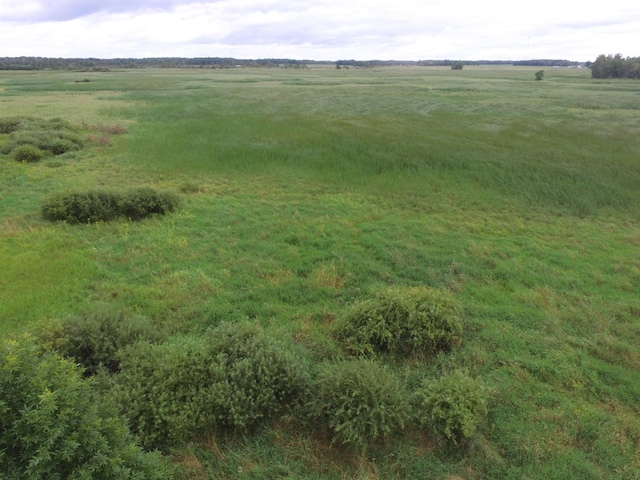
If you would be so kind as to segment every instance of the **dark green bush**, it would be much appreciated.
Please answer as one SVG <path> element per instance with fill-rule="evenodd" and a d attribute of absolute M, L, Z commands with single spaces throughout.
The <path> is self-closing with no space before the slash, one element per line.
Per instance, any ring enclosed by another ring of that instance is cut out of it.
<path fill-rule="evenodd" d="M 378 352 L 387 352 L 397 355 L 423 354 L 438 350 L 448 351 L 458 342 L 462 333 L 461 308 L 449 292 L 421 287 L 396 287 L 383 289 L 376 292 L 369 298 L 355 304 L 341 317 L 334 323 L 334 334 L 351 353 L 368 355 Z"/>
<path fill-rule="evenodd" d="M 139 220 L 153 214 L 164 214 L 174 211 L 178 204 L 178 199 L 176 195 L 169 192 L 159 192 L 147 187 L 141 187 L 122 194 L 104 191 L 73 192 L 55 194 L 44 201 L 41 207 L 41 213 L 44 218 L 51 221 L 65 221 L 69 223 L 92 223 L 111 220 L 120 216 L 125 216 L 133 220 Z"/>
<path fill-rule="evenodd" d="M 333 437 L 332 442 L 352 446 L 358 449 L 363 449 L 372 442 L 385 437 L 405 427 L 410 411 L 406 392 L 397 378 L 387 369 L 369 360 L 360 359 L 332 364 L 327 364 L 322 367 L 314 386 L 313 395 L 309 405 L 311 418 L 328 428 Z"/>
<path fill-rule="evenodd" d="M 174 211 L 177 207 L 178 203 L 178 198 L 175 194 L 168 192 L 159 192 L 149 187 L 139 187 L 128 191 L 124 194 L 120 203 L 120 213 L 125 216 L 133 220 L 138 220 L 146 217 L 152 214 L 159 214 L 163 215 Z"/>
<path fill-rule="evenodd" d="M 139 434 L 145 446 L 159 448 L 187 441 L 194 437 L 207 435 L 215 430 L 243 430 L 256 426 L 259 422 L 295 405 L 307 391 L 309 382 L 304 364 L 281 344 L 267 336 L 255 327 L 224 324 L 203 337 L 180 337 L 162 345 L 138 344 L 125 350 L 121 362 L 121 370 L 116 379 L 115 395 L 128 417 L 132 430 Z"/>
<path fill-rule="evenodd" d="M 128 314 L 124 311 L 101 306 L 85 314 L 72 316 L 61 322 L 57 328 L 49 322 L 42 326 L 38 335 L 41 344 L 57 351 L 64 356 L 71 358 L 84 367 L 86 375 L 94 375 L 102 366 L 112 373 L 116 373 L 120 368 L 119 352 L 127 346 L 138 342 L 159 343 L 165 339 L 166 335 L 146 317 Z"/>
<path fill-rule="evenodd" d="M 478 426 L 486 416 L 488 392 L 481 382 L 472 378 L 460 371 L 456 371 L 452 374 L 444 377 L 437 381 L 423 383 L 422 387 L 416 394 L 418 404 L 417 409 L 418 422 L 425 428 L 434 432 L 441 441 L 455 445 L 463 443 L 473 436 Z"/>
<path fill-rule="evenodd" d="M 45 149 L 51 152 L 55 155 L 60 155 L 72 151 L 76 151 L 81 148 L 81 144 L 66 138 L 58 138 L 60 137 L 52 139 L 46 146 Z"/>
<path fill-rule="evenodd" d="M 44 219 L 55 221 L 65 221 L 69 223 L 92 223 L 111 220 L 117 217 L 120 212 L 120 206 L 121 196 L 115 193 L 103 191 L 87 191 L 89 192 L 63 193 L 55 194 L 44 201 L 41 207 L 41 213 Z"/>
<path fill-rule="evenodd" d="M 29 163 L 36 162 L 40 160 L 44 157 L 44 153 L 38 147 L 31 145 L 24 144 L 17 147 L 12 150 L 12 155 L 16 161 Z"/>
<path fill-rule="evenodd" d="M 138 445 L 112 403 L 92 389 L 92 381 L 82 378 L 80 369 L 70 361 L 51 353 L 40 354 L 40 349 L 28 338 L 22 338 L 17 341 L 4 339 L 0 343 L 0 476 L 6 480 L 73 479 L 160 479 L 173 478 L 168 464 L 156 453 L 145 453 Z"/>
<path fill-rule="evenodd" d="M 215 417 L 210 399 L 215 397 L 215 386 L 222 376 L 218 366 L 207 354 L 204 341 L 194 337 L 174 337 L 165 344 L 138 343 L 124 350 L 121 355 L 120 372 L 115 378 L 116 385 L 112 390 L 112 394 L 128 419 L 129 427 L 138 435 L 146 448 L 161 448 L 178 445 L 188 441 L 193 437 L 211 432 L 215 427 Z"/>
<path fill-rule="evenodd" d="M 220 379 L 216 397 L 213 403 L 218 422 L 222 426 L 238 429 L 252 428 L 261 420 L 293 406 L 306 396 L 309 386 L 309 375 L 304 360 L 282 344 L 264 333 L 257 326 L 246 324 L 222 324 L 208 334 L 208 352 L 220 367 L 224 378 Z"/>

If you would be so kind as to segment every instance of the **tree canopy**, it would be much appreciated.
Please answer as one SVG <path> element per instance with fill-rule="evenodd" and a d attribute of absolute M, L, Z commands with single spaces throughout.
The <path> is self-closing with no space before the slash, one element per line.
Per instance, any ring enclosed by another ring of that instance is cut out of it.
<path fill-rule="evenodd" d="M 621 54 L 611 55 L 600 54 L 591 66 L 592 78 L 596 78 L 600 79 L 607 78 L 631 78 L 640 79 L 640 57 L 629 57 L 623 58 Z"/>

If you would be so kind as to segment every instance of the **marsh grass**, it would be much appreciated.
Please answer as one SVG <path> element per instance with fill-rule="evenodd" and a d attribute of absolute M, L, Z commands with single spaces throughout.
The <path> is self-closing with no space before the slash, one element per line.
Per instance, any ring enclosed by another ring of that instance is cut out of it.
<path fill-rule="evenodd" d="M 385 286 L 421 286 L 448 290 L 463 304 L 465 328 L 460 347 L 431 359 L 388 365 L 411 386 L 462 368 L 489 388 L 488 418 L 465 450 L 445 451 L 425 432 L 409 431 L 385 445 L 373 445 L 366 455 L 345 455 L 330 446 L 330 440 L 284 420 L 249 437 L 225 439 L 186 447 L 183 459 L 211 478 L 235 478 L 241 471 L 255 478 L 281 476 L 312 478 L 417 478 L 431 471 L 434 478 L 638 478 L 640 331 L 638 293 L 640 282 L 640 191 L 638 82 L 620 81 L 594 82 L 586 70 L 546 70 L 544 83 L 533 80 L 535 69 L 467 67 L 458 73 L 445 68 L 280 71 L 241 69 L 225 71 L 156 70 L 91 73 L 91 82 L 77 83 L 74 72 L 1 72 L 3 114 L 61 118 L 80 123 L 127 126 L 128 135 L 111 135 L 112 146 L 91 143 L 57 169 L 0 158 L 0 330 L 17 331 L 36 321 L 72 314 L 98 301 L 139 313 L 185 333 L 201 332 L 224 321 L 254 321 L 305 344 L 316 361 L 333 361 L 342 355 L 328 334 L 334 318 L 367 294 Z M 169 217 L 76 226 L 46 224 L 37 214 L 41 200 L 56 190 L 106 188 L 128 189 L 141 184 L 181 192 L 181 208 Z"/>

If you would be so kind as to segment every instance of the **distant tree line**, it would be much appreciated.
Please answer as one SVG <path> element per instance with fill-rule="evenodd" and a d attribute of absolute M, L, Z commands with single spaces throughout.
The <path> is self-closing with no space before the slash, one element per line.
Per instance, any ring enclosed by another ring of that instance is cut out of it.
<path fill-rule="evenodd" d="M 555 66 L 564 67 L 573 67 L 577 66 L 581 64 L 581 62 L 571 61 L 567 60 L 549 59 L 531 59 L 533 60 L 515 61 L 514 60 L 513 65 L 518 66 L 540 66 L 551 67 Z"/>
<path fill-rule="evenodd" d="M 338 68 L 361 68 L 399 66 L 441 66 L 458 68 L 462 65 L 518 65 L 541 66 L 577 66 L 579 62 L 571 62 L 567 60 L 539 60 L 517 61 L 489 60 L 423 60 L 413 61 L 391 60 L 350 60 L 326 61 L 283 59 L 239 59 L 227 57 L 211 57 L 193 58 L 171 57 L 145 58 L 114 58 L 110 59 L 88 58 L 11 57 L 0 57 L 0 70 L 61 70 L 84 71 L 106 71 L 110 69 L 137 68 L 231 68 L 244 67 L 267 68 L 306 68 L 310 65 L 334 65 Z"/>
<path fill-rule="evenodd" d="M 621 54 L 611 55 L 606 55 L 602 54 L 597 57 L 596 61 L 591 64 L 591 68 L 592 78 L 596 78 L 600 79 L 607 78 L 629 78 L 640 79 L 640 57 L 629 57 L 623 58 Z"/>
<path fill-rule="evenodd" d="M 220 68 L 251 67 L 280 68 L 306 68 L 307 64 L 316 63 L 327 63 L 308 60 L 280 59 L 243 59 L 212 57 L 202 58 L 163 57 L 159 58 L 117 58 L 109 59 L 87 58 L 57 58 L 35 57 L 0 57 L 0 70 L 45 70 L 103 71 L 115 68 Z"/>

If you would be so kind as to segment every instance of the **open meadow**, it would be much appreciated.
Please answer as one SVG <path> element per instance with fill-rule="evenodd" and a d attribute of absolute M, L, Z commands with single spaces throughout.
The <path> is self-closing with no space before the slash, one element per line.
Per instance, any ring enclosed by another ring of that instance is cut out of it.
<path fill-rule="evenodd" d="M 177 469 L 175 478 L 330 479 L 640 479 L 640 83 L 634 80 L 593 80 L 588 69 L 545 69 L 544 81 L 535 81 L 536 67 L 465 66 L 460 72 L 443 67 L 264 69 L 136 69 L 101 72 L 45 71 L 0 71 L 0 119 L 30 116 L 32 124 L 61 118 L 83 145 L 33 162 L 17 162 L 7 146 L 18 138 L 7 128 L 0 136 L 0 333 L 6 338 L 48 338 L 47 351 L 56 350 L 56 333 L 68 318 L 106 311 L 147 319 L 168 337 L 160 344 L 138 349 L 150 358 L 177 358 L 181 347 L 200 353 L 212 330 L 228 323 L 254 327 L 294 351 L 312 391 L 333 366 L 354 356 L 334 328 L 351 307 L 385 288 L 422 287 L 447 294 L 459 303 L 462 332 L 451 346 L 402 357 L 392 350 L 373 352 L 364 360 L 392 377 L 413 412 L 417 392 L 458 371 L 482 385 L 487 410 L 461 442 L 443 442 L 442 431 L 408 417 L 380 435 L 367 431 L 367 441 L 353 441 L 333 425 L 299 405 L 285 414 L 269 412 L 248 428 L 238 419 L 220 425 L 203 417 L 189 430 L 191 418 L 145 423 L 144 411 L 131 412 L 134 373 L 146 368 L 135 354 L 124 354 L 122 372 L 101 373 L 91 388 L 115 391 L 116 402 L 145 447 L 160 449 Z M 178 195 L 176 211 L 135 221 L 127 217 L 78 224 L 45 220 L 40 212 L 44 201 L 57 193 L 104 190 L 123 192 L 142 186 Z"/>

